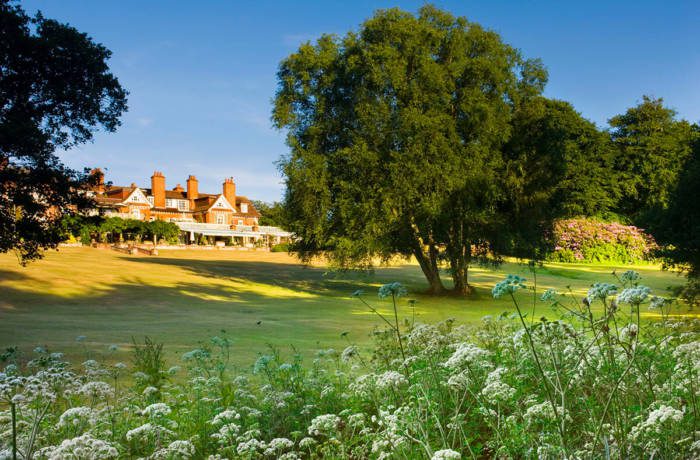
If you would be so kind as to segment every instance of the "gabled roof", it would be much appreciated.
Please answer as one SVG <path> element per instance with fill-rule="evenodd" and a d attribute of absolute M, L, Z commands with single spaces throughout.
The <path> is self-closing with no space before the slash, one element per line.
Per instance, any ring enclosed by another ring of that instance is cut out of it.
<path fill-rule="evenodd" d="M 254 217 L 260 217 L 261 215 L 255 207 L 251 200 L 244 196 L 236 196 L 236 206 L 237 212 L 235 212 L 235 216 Z M 248 205 L 248 212 L 245 213 L 241 212 L 241 204 L 244 203 Z"/>
<path fill-rule="evenodd" d="M 231 212 L 235 212 L 235 210 L 222 194 L 218 195 L 209 195 L 199 198 L 195 200 L 195 207 L 194 212 L 199 212 L 208 211 L 215 207 L 224 208 Z"/>
<path fill-rule="evenodd" d="M 123 202 L 127 202 L 130 204 L 142 204 L 146 205 L 151 206 L 151 204 L 142 190 L 137 187 L 131 188 L 131 190 L 123 200 Z M 137 201 L 134 201 L 133 198 L 137 198 Z"/>

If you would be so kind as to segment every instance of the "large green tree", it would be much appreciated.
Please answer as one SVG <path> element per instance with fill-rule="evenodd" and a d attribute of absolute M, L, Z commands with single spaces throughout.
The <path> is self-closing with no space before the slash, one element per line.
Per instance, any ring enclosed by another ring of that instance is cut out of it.
<path fill-rule="evenodd" d="M 663 215 L 657 233 L 658 238 L 665 243 L 670 244 L 667 255 L 672 262 L 686 266 L 692 278 L 700 278 L 700 208 L 698 204 L 700 197 L 700 136 L 694 142 L 694 147 L 691 155 L 684 164 L 677 184 L 671 194 L 668 209 Z M 695 125 L 694 130 L 696 134 L 700 135 L 700 126 Z"/>
<path fill-rule="evenodd" d="M 504 147 L 508 170 L 506 185 L 511 197 L 506 206 L 510 207 L 504 250 L 509 253 L 529 257 L 540 257 L 546 249 L 544 237 L 549 226 L 557 218 L 580 216 L 607 216 L 616 204 L 619 196 L 619 184 L 613 168 L 615 151 L 608 135 L 597 128 L 595 124 L 584 118 L 568 102 L 540 97 L 526 99 L 517 106 L 512 122 L 512 135 Z"/>
<path fill-rule="evenodd" d="M 541 93 L 547 76 L 539 61 L 524 60 L 516 49 L 504 43 L 498 35 L 462 18 L 457 18 L 431 6 L 423 6 L 416 16 L 397 9 L 379 11 L 358 30 L 341 37 L 325 35 L 314 44 L 306 43 L 280 64 L 273 117 L 276 126 L 287 130 L 290 153 L 279 162 L 286 181 L 285 205 L 291 230 L 300 237 L 296 248 L 304 259 L 327 253 L 339 266 L 368 267 L 377 259 L 386 260 L 395 255 L 416 257 L 433 293 L 445 291 L 439 272 L 440 259 L 447 260 L 457 293 L 468 293 L 468 267 L 474 257 L 486 253 L 497 238 L 499 225 L 508 219 L 500 212 L 506 197 L 502 186 L 507 169 L 501 146 L 509 139 L 514 108 L 523 101 Z"/>
<path fill-rule="evenodd" d="M 660 215 L 667 206 L 672 192 L 677 183 L 679 174 L 691 151 L 693 140 L 697 135 L 686 120 L 677 120 L 675 111 L 663 105 L 663 100 L 644 96 L 641 103 L 629 109 L 625 113 L 609 119 L 611 138 L 618 149 L 615 164 L 622 190 L 622 194 L 618 207 L 618 212 L 631 218 L 635 223 L 653 228 Z"/>
<path fill-rule="evenodd" d="M 42 249 L 55 247 L 64 236 L 61 221 L 62 216 L 87 204 L 86 196 L 81 192 L 88 176 L 66 168 L 55 154 L 58 149 L 67 149 L 92 139 L 94 131 L 99 128 L 114 131 L 119 125 L 119 117 L 126 109 L 126 92 L 109 70 L 107 63 L 111 52 L 71 26 L 38 15 L 31 17 L 12 1 L 0 0 L 0 253 L 15 249 L 23 262 L 39 257 Z"/>

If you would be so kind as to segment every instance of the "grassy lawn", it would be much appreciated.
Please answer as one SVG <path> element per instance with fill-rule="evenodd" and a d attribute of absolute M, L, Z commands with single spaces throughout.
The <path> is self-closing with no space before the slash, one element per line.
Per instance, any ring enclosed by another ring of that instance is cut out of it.
<path fill-rule="evenodd" d="M 88 350 L 93 354 L 105 353 L 109 344 L 119 344 L 120 350 L 111 359 L 126 359 L 131 337 L 142 338 L 146 335 L 165 343 L 170 360 L 223 330 L 234 340 L 235 362 L 248 366 L 269 343 L 288 351 L 290 345 L 305 353 L 321 348 L 344 347 L 347 342 L 340 333 L 348 331 L 347 340 L 361 344 L 369 340 L 369 331 L 381 322 L 350 294 L 358 289 L 365 289 L 367 300 L 382 309 L 390 308 L 390 301 L 379 301 L 376 296 L 377 287 L 392 280 L 407 284 L 410 298 L 417 299 L 415 313 L 418 321 L 437 321 L 452 317 L 462 322 L 473 322 L 486 315 L 512 310 L 508 301 L 491 299 L 490 288 L 508 272 L 530 278 L 527 266 L 507 264 L 497 271 L 477 268 L 472 270 L 472 281 L 477 293 L 469 299 L 431 298 L 420 294 L 426 286 L 417 264 L 407 264 L 379 269 L 372 277 L 353 274 L 332 275 L 323 266 L 303 267 L 285 253 L 214 251 L 162 251 L 158 257 L 124 255 L 113 251 L 84 248 L 67 248 L 48 253 L 45 259 L 21 268 L 12 254 L 0 254 L 0 347 L 18 345 L 27 352 L 37 345 L 45 345 L 54 351 L 63 351 L 74 358 Z M 567 285 L 582 296 L 593 281 L 613 282 L 611 266 L 552 264 L 542 269 L 538 276 L 538 287 L 565 290 Z M 659 294 L 664 294 L 667 287 L 682 283 L 683 279 L 656 266 L 639 266 L 644 282 Z M 401 305 L 404 316 L 410 317 L 412 312 L 404 301 Z M 539 315 L 554 315 L 541 303 Z M 88 337 L 82 344 L 74 340 L 79 334 Z"/>

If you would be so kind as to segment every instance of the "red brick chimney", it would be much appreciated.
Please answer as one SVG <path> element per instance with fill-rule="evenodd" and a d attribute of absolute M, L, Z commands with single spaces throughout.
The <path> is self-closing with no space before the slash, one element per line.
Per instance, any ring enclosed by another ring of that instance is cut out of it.
<path fill-rule="evenodd" d="M 161 171 L 155 171 L 151 177 L 151 191 L 154 198 L 153 203 L 154 207 L 163 208 L 165 207 L 166 200 L 165 199 L 165 178 Z"/>
<path fill-rule="evenodd" d="M 226 178 L 223 184 L 223 190 L 222 192 L 227 201 L 235 208 L 236 206 L 236 188 L 235 183 L 232 177 Z"/>
<path fill-rule="evenodd" d="M 194 202 L 198 197 L 198 181 L 194 175 L 190 175 L 187 180 L 187 197 L 190 201 L 190 209 L 194 209 Z"/>
<path fill-rule="evenodd" d="M 95 168 L 90 171 L 90 184 L 94 187 L 94 191 L 100 194 L 104 193 L 105 191 L 104 172 L 99 168 Z"/>

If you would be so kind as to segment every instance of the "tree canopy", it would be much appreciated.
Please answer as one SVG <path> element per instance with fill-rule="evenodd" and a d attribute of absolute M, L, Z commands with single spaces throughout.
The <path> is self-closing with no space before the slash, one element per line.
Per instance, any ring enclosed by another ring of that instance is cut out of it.
<path fill-rule="evenodd" d="M 508 218 L 500 213 L 504 196 L 503 181 L 507 166 L 501 148 L 510 136 L 512 115 L 517 105 L 542 93 L 547 74 L 539 60 L 525 60 L 516 49 L 504 43 L 498 35 L 462 18 L 457 18 L 432 6 L 423 6 L 416 16 L 397 9 L 379 11 L 358 30 L 341 37 L 325 35 L 314 44 L 307 43 L 280 64 L 273 116 L 276 127 L 288 129 L 289 155 L 280 160 L 287 186 L 285 201 L 291 229 L 300 237 L 297 248 L 303 258 L 328 253 L 339 266 L 370 266 L 377 258 L 385 260 L 396 254 L 416 257 L 434 293 L 445 291 L 437 269 L 441 259 L 448 261 L 456 292 L 468 293 L 467 270 L 472 257 L 487 253 L 498 236 L 497 227 Z"/>
<path fill-rule="evenodd" d="M 508 226 L 502 226 L 501 231 L 511 234 L 510 246 L 502 249 L 509 254 L 530 257 L 540 257 L 546 249 L 544 235 L 549 232 L 551 223 L 556 219 L 580 216 L 606 216 L 616 205 L 619 198 L 619 184 L 613 169 L 615 151 L 607 134 L 601 131 L 591 122 L 582 117 L 569 102 L 536 97 L 519 104 L 512 120 L 512 135 L 503 148 L 508 170 L 505 185 L 510 193 Z"/>
<path fill-rule="evenodd" d="M 92 139 L 94 131 L 100 128 L 113 132 L 119 125 L 119 117 L 127 109 L 125 92 L 106 64 L 112 52 L 71 26 L 44 17 L 40 14 L 30 18 L 19 6 L 8 0 L 0 0 L 0 147 L 0 252 L 16 250 L 23 262 L 39 257 L 42 249 L 55 247 L 63 237 L 60 220 L 63 215 L 74 211 L 87 203 L 86 196 L 81 191 L 88 176 L 66 168 L 55 154 L 58 149 L 67 149 Z"/>
<path fill-rule="evenodd" d="M 271 203 L 258 200 L 253 200 L 253 204 L 260 214 L 259 225 L 268 226 L 274 226 L 284 228 L 286 227 L 286 222 L 285 211 L 282 203 L 276 201 Z"/>
<path fill-rule="evenodd" d="M 644 96 L 642 102 L 609 120 L 611 138 L 617 148 L 615 167 L 621 187 L 622 196 L 619 201 L 618 212 L 627 216 L 638 225 L 653 227 L 668 203 L 682 168 L 690 154 L 694 140 L 698 134 L 686 120 L 677 120 L 675 111 L 663 105 L 663 99 Z"/>

